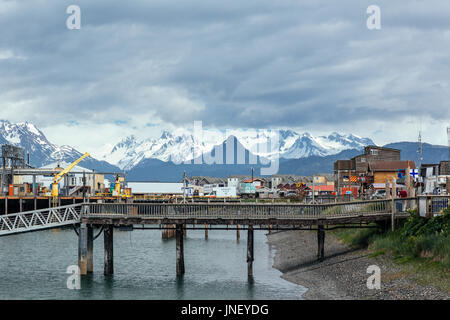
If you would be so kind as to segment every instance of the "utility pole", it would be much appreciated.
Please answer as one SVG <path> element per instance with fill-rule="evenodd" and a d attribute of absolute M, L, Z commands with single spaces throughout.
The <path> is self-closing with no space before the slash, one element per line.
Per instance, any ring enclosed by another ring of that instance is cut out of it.
<path fill-rule="evenodd" d="M 86 175 L 84 170 L 83 172 L 83 176 L 82 180 L 83 184 L 83 203 L 87 202 L 86 201 Z"/>
<path fill-rule="evenodd" d="M 254 169 L 252 166 L 251 171 L 251 185 L 254 186 L 255 186 L 254 181 Z M 256 191 L 255 189 L 255 193 L 254 195 L 255 201 L 257 201 L 256 196 Z M 252 187 L 251 190 L 253 189 Z"/>
<path fill-rule="evenodd" d="M 186 193 L 187 181 L 188 183 L 186 176 L 186 171 L 184 171 L 183 178 L 183 203 L 186 203 Z"/>
<path fill-rule="evenodd" d="M 339 191 L 340 185 L 340 171 L 338 168 L 337 173 L 337 189 L 336 200 L 337 200 L 340 194 L 340 189 Z"/>
<path fill-rule="evenodd" d="M 314 173 L 312 176 L 313 183 L 312 186 L 312 204 L 315 204 L 315 188 Z"/>

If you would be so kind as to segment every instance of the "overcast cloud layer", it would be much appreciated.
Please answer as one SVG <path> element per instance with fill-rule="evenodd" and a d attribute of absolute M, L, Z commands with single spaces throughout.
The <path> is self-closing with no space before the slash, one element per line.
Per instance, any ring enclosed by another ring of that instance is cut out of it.
<path fill-rule="evenodd" d="M 424 141 L 446 145 L 445 127 L 450 124 L 450 1 L 327 1 L 313 0 L 241 1 L 181 0 L 161 1 L 44 0 L 18 1 L 0 0 L 0 118 L 12 121 L 31 121 L 44 130 L 52 141 L 61 144 L 70 144 L 80 149 L 99 150 L 125 136 L 136 133 L 140 137 L 157 134 L 161 128 L 192 127 L 194 120 L 202 120 L 205 127 L 230 128 L 291 128 L 321 134 L 333 131 L 352 133 L 371 138 L 378 144 L 404 140 L 415 140 L 421 123 Z M 381 7 L 382 30 L 371 31 L 366 28 L 366 8 L 374 3 Z M 81 30 L 67 30 L 66 25 L 66 8 L 72 4 L 80 5 L 82 15 Z"/>

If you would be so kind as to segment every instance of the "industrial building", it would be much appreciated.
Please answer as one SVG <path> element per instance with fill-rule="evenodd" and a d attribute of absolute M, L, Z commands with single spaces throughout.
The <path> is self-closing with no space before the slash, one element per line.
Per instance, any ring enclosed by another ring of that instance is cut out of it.
<path fill-rule="evenodd" d="M 399 173 L 403 172 L 403 176 L 409 176 L 408 169 L 415 169 L 415 161 L 401 161 L 401 150 L 375 146 L 365 146 L 363 154 L 358 155 L 348 160 L 337 160 L 334 164 L 335 186 L 335 190 L 338 195 L 343 195 L 350 192 L 355 198 L 368 195 L 378 188 L 385 188 L 385 181 L 394 178 L 398 180 L 400 189 L 404 181 Z"/>

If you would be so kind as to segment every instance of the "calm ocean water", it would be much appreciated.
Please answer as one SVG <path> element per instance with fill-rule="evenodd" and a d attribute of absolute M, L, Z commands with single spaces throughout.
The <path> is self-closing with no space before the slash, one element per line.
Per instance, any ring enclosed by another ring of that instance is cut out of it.
<path fill-rule="evenodd" d="M 115 231 L 114 238 L 114 259 L 115 275 L 108 277 L 103 276 L 103 235 L 94 241 L 94 274 L 83 278 L 80 290 L 69 290 L 66 285 L 67 277 L 66 270 L 68 266 L 77 264 L 77 237 L 72 229 L 44 231 L 10 236 L 0 238 L 0 299 L 238 299 L 300 299 L 306 288 L 293 284 L 280 278 L 281 273 L 272 267 L 275 249 L 267 244 L 265 231 L 255 231 L 255 247 L 254 278 L 251 282 L 247 277 L 246 248 L 246 231 L 242 230 L 240 243 L 236 242 L 236 231 L 210 230 L 208 240 L 204 240 L 204 231 L 196 230 L 189 230 L 185 243 L 185 263 L 186 273 L 181 279 L 175 276 L 175 240 L 161 240 L 161 230 L 135 230 L 131 232 Z"/>

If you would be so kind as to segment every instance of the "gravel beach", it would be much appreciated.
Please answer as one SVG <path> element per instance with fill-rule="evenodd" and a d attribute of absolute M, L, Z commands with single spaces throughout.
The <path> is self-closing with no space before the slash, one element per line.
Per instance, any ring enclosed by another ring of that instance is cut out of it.
<path fill-rule="evenodd" d="M 369 251 L 362 249 L 355 250 L 344 245 L 327 231 L 325 241 L 325 258 L 323 262 L 317 262 L 317 233 L 313 231 L 284 231 L 268 235 L 268 243 L 276 248 L 276 253 L 274 261 L 274 267 L 283 273 L 282 278 L 291 282 L 307 287 L 309 290 L 303 295 L 303 299 L 377 299 L 400 300 L 423 299 L 450 299 L 450 295 L 434 287 L 421 285 L 412 279 L 384 255 L 369 258 Z M 371 265 L 377 265 L 381 270 L 381 289 L 368 289 L 366 284 L 368 278 L 371 274 L 367 273 L 367 268 Z"/>

